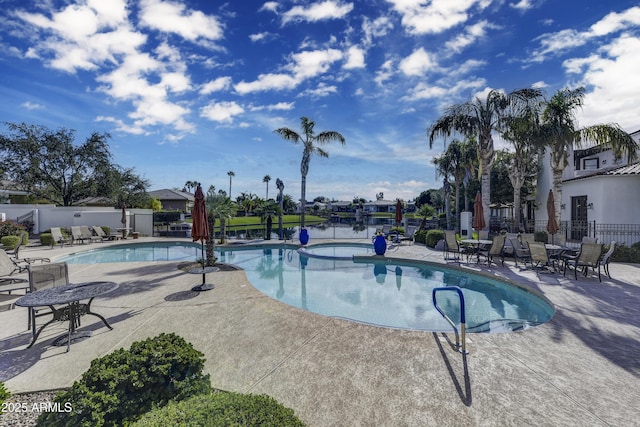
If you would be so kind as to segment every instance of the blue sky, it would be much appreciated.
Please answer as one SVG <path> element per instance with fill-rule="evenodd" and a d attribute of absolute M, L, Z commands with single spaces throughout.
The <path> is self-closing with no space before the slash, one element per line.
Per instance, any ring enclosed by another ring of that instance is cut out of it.
<path fill-rule="evenodd" d="M 301 147 L 283 140 L 272 131 L 283 126 L 299 131 L 301 115 L 316 120 L 316 131 L 336 130 L 346 138 L 346 145 L 333 144 L 326 147 L 330 158 L 313 157 L 307 179 L 307 200 L 319 196 L 347 200 L 357 196 L 372 200 L 379 191 L 388 199 L 413 199 L 424 189 L 440 187 L 430 160 L 444 149 L 440 141 L 430 150 L 425 131 L 447 106 L 496 89 L 511 90 L 533 86 L 543 88 L 549 96 L 562 87 L 586 86 L 585 108 L 577 115 L 580 125 L 617 122 L 629 133 L 640 129 L 640 5 L 639 1 L 564 0 L 307 0 L 259 1 L 69 0 L 0 0 L 1 120 L 75 129 L 80 142 L 94 131 L 110 133 L 113 162 L 134 169 L 151 182 L 151 189 L 182 187 L 188 179 L 229 190 L 227 171 L 234 171 L 232 197 L 247 191 L 265 197 L 264 175 L 271 175 L 270 196 L 275 194 L 275 178 L 283 179 L 286 194 L 299 199 Z"/>

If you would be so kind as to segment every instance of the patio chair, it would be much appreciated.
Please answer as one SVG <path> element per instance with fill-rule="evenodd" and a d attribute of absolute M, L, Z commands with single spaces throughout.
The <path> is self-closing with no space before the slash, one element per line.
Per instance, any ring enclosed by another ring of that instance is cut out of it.
<path fill-rule="evenodd" d="M 0 292 L 6 292 L 9 294 L 16 290 L 22 290 L 26 292 L 29 288 L 28 281 L 27 279 L 13 276 L 17 269 L 14 263 L 4 250 L 0 250 Z"/>
<path fill-rule="evenodd" d="M 527 244 L 531 258 L 531 265 L 539 270 L 545 269 L 550 272 L 550 268 L 554 266 L 551 259 L 550 259 L 545 246 L 544 243 L 538 242 L 527 242 Z"/>
<path fill-rule="evenodd" d="M 51 226 L 50 231 L 52 238 L 52 244 L 51 249 L 56 244 L 60 244 L 61 247 L 63 247 L 65 243 L 69 245 L 69 239 L 65 237 L 64 236 L 60 228 L 61 227 L 52 227 Z"/>
<path fill-rule="evenodd" d="M 478 252 L 478 257 L 482 256 L 486 258 L 487 264 L 490 265 L 493 260 L 495 256 L 499 256 L 501 260 L 502 265 L 504 265 L 504 248 L 506 239 L 506 235 L 502 234 L 494 237 L 492 244 L 489 249 L 485 249 L 481 248 Z"/>
<path fill-rule="evenodd" d="M 58 286 L 65 286 L 69 284 L 68 266 L 66 262 L 60 262 L 30 266 L 28 267 L 29 283 L 29 292 L 35 292 L 40 290 Z M 34 337 L 36 336 L 36 318 L 54 314 L 53 309 L 38 307 L 29 307 L 29 311 L 28 320 L 30 328 Z"/>
<path fill-rule="evenodd" d="M 609 267 L 610 257 L 611 257 L 615 249 L 616 241 L 612 241 L 610 244 L 609 250 L 603 255 L 601 261 L 600 259 L 599 269 L 601 264 L 601 266 L 603 266 L 604 271 L 611 280 L 611 277 Z"/>
<path fill-rule="evenodd" d="M 529 249 L 522 244 L 519 239 L 510 239 L 513 250 L 512 254 L 514 258 L 516 267 L 518 264 L 518 260 L 522 261 L 526 267 L 527 262 L 531 263 L 531 255 Z"/>
<path fill-rule="evenodd" d="M 110 235 L 109 237 L 100 226 L 92 226 L 93 233 L 99 238 L 102 243 L 104 240 L 108 240 L 110 239 Z"/>
<path fill-rule="evenodd" d="M 85 241 L 88 240 L 90 241 L 91 239 L 85 235 L 84 235 L 80 226 L 72 226 L 71 228 L 72 240 L 72 244 L 74 244 L 78 241 L 82 242 L 84 244 Z"/>
<path fill-rule="evenodd" d="M 455 232 L 451 231 L 444 231 L 445 237 L 445 242 L 444 259 L 451 259 L 459 261 L 461 254 L 468 254 L 465 248 L 461 247 L 458 242 L 456 238 Z M 453 258 L 448 258 L 446 253 L 454 253 Z"/>
<path fill-rule="evenodd" d="M 596 237 L 584 236 L 581 241 L 583 243 L 597 243 L 597 239 L 598 240 Z"/>
<path fill-rule="evenodd" d="M 99 236 L 95 235 L 94 234 L 92 229 L 91 229 L 87 226 L 80 226 L 81 231 L 83 238 L 91 242 L 98 241 L 102 241 L 102 240 Z"/>
<path fill-rule="evenodd" d="M 505 243 L 503 249 L 503 255 L 507 256 L 505 255 L 513 256 L 513 247 L 511 243 L 511 239 L 517 239 L 519 234 L 515 233 L 506 233 L 505 236 Z"/>
<path fill-rule="evenodd" d="M 577 271 L 578 267 L 583 267 L 583 275 L 586 276 L 589 268 L 598 269 L 598 278 L 601 283 L 600 265 L 600 261 L 602 253 L 602 244 L 592 243 L 582 243 L 578 255 L 565 257 L 564 262 L 564 275 L 566 275 L 566 271 L 569 266 L 573 265 L 574 271 L 574 277 L 577 281 Z"/>
<path fill-rule="evenodd" d="M 527 243 L 531 242 L 535 242 L 535 237 L 533 233 L 521 233 L 519 237 L 522 246 L 526 248 Z"/>
<path fill-rule="evenodd" d="M 8 255 L 13 256 L 12 261 L 20 273 L 27 270 L 27 264 L 33 263 L 37 261 L 44 262 L 50 262 L 50 259 L 45 257 L 39 257 L 19 258 L 19 251 L 22 246 L 23 241 L 21 239 L 13 250 L 4 250 Z"/>

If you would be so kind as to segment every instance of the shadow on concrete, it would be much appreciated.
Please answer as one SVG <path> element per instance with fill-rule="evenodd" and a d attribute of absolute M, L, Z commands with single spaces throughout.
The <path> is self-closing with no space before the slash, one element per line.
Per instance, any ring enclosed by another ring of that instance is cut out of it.
<path fill-rule="evenodd" d="M 454 351 L 462 356 L 464 390 L 460 380 L 454 369 L 450 360 L 438 336 L 438 333 L 434 332 L 433 334 L 434 340 L 439 350 L 448 372 L 457 391 L 461 400 L 465 406 L 472 406 L 472 396 L 470 380 L 468 369 L 467 354 L 459 353 L 454 343 L 449 340 L 448 336 L 444 333 L 441 334 L 446 340 Z"/>

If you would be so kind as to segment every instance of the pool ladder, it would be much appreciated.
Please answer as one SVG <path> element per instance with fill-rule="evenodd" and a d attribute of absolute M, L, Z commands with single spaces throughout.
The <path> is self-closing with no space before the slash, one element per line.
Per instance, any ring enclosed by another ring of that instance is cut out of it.
<path fill-rule="evenodd" d="M 466 324 L 465 309 L 464 296 L 460 287 L 456 286 L 449 286 L 445 287 L 438 287 L 433 289 L 432 296 L 433 303 L 436 309 L 452 327 L 454 330 L 456 338 L 456 348 L 463 354 L 468 354 L 466 347 L 466 341 L 465 336 Z M 455 324 L 443 311 L 438 305 L 436 295 L 440 291 L 454 291 L 458 294 L 460 302 L 460 336 L 458 333 L 458 329 Z"/>

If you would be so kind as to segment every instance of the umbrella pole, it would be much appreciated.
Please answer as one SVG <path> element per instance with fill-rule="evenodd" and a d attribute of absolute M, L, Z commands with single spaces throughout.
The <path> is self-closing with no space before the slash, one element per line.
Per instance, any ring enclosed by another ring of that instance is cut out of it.
<path fill-rule="evenodd" d="M 204 244 L 202 240 L 201 241 L 201 251 L 202 269 L 202 285 L 205 285 L 205 267 L 204 248 Z"/>

